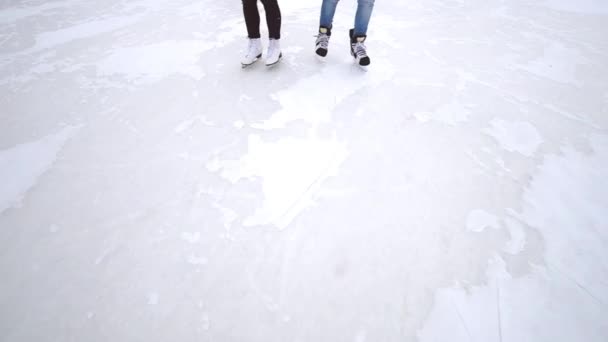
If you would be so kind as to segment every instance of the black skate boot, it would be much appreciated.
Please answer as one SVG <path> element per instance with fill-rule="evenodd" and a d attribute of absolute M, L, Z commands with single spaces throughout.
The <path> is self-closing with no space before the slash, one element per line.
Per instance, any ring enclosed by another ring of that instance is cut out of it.
<path fill-rule="evenodd" d="M 323 58 L 327 57 L 329 40 L 331 35 L 331 28 L 324 27 L 320 27 L 319 30 L 316 41 L 316 48 L 315 52 L 319 57 Z"/>
<path fill-rule="evenodd" d="M 355 59 L 358 65 L 364 67 L 369 66 L 371 62 L 370 58 L 367 54 L 366 47 L 364 43 L 367 37 L 363 35 L 354 36 L 354 29 L 351 29 L 349 32 L 351 47 L 351 54 Z"/>

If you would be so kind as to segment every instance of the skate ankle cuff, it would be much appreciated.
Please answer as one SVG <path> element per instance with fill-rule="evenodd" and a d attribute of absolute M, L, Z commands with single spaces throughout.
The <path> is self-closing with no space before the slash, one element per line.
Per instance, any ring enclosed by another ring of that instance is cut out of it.
<path fill-rule="evenodd" d="M 331 36 L 331 29 L 332 31 L 331 27 L 321 26 L 319 28 L 319 33 L 328 34 L 326 35 Z M 323 32 L 324 31 L 326 32 Z"/>

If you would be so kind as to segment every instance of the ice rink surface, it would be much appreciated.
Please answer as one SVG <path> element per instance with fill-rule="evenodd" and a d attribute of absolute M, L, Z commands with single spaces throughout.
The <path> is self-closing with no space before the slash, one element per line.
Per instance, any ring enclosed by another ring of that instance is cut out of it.
<path fill-rule="evenodd" d="M 356 1 L 341 0 L 326 62 L 316 61 L 313 51 L 321 0 L 280 0 L 283 16 L 283 62 L 270 70 L 260 62 L 244 71 L 238 64 L 247 41 L 240 0 L 0 1 L 0 341 L 68 341 L 419 342 L 540 342 L 608 342 L 608 2 L 601 0 L 377 0 L 367 43 L 372 65 L 366 73 L 354 65 L 348 51 L 348 30 L 352 24 Z"/>

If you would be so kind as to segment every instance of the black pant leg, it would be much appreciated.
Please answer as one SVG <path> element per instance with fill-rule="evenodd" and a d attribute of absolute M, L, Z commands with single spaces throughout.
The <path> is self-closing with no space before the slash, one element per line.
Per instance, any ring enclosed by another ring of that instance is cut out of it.
<path fill-rule="evenodd" d="M 248 33 L 248 37 L 252 39 L 261 38 L 260 31 L 260 17 L 257 5 L 257 0 L 242 0 L 244 16 L 247 28 Z"/>
<path fill-rule="evenodd" d="M 266 18 L 269 32 L 269 39 L 280 39 L 281 35 L 281 13 L 280 8 L 278 4 L 278 0 L 261 0 L 264 6 L 266 14 Z"/>

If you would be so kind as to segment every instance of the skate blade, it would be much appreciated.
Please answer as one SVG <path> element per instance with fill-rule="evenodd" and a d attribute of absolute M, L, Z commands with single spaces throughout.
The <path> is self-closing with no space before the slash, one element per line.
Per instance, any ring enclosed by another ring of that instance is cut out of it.
<path fill-rule="evenodd" d="M 361 64 L 361 61 L 357 60 L 355 56 L 352 57 L 355 57 L 354 62 L 354 64 L 358 66 L 361 69 L 365 71 L 368 71 L 368 67 L 370 66 L 370 64 L 368 60 L 368 64 Z"/>
<path fill-rule="evenodd" d="M 363 65 L 359 64 L 356 60 L 353 64 L 361 70 L 366 72 L 370 70 L 367 69 L 369 69 L 369 65 Z"/>
<path fill-rule="evenodd" d="M 275 62 L 270 64 L 266 64 L 267 67 L 272 67 L 278 64 L 279 64 L 280 60 L 281 62 L 282 57 L 282 53 L 281 53 L 278 60 Z"/>
<path fill-rule="evenodd" d="M 241 63 L 241 67 L 244 69 L 253 65 L 261 59 L 262 55 L 261 54 L 256 57 L 256 58 L 253 62 L 249 64 L 245 64 Z"/>
<path fill-rule="evenodd" d="M 241 63 L 242 70 L 243 69 L 245 69 L 250 67 L 254 65 L 255 63 L 256 65 L 257 60 L 249 64 L 245 64 Z"/>

